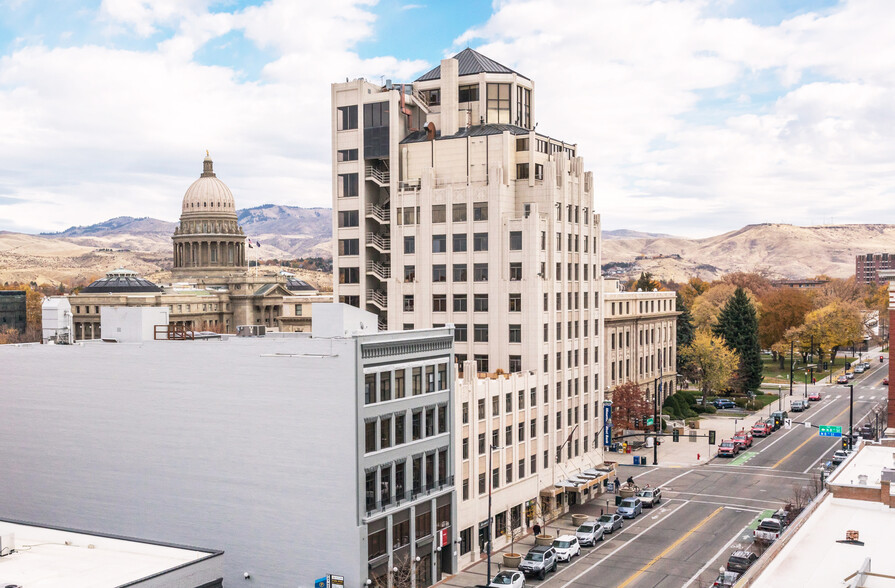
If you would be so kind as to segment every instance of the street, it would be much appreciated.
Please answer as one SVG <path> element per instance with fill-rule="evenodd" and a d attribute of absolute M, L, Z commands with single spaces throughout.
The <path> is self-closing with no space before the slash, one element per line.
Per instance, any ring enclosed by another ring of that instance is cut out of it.
<path fill-rule="evenodd" d="M 847 386 L 817 385 L 822 400 L 811 403 L 809 410 L 788 414 L 793 423 L 790 429 L 782 428 L 765 438 L 755 438 L 753 446 L 733 458 L 714 458 L 704 465 L 692 467 L 621 465 L 618 478 L 634 477 L 638 485 L 663 488 L 663 503 L 632 520 L 626 520 L 624 526 L 595 547 L 582 548 L 581 556 L 570 563 L 560 563 L 558 571 L 542 582 L 532 578 L 526 579 L 526 585 L 550 588 L 593 587 L 709 587 L 732 551 L 741 548 L 748 549 L 752 543 L 751 530 L 761 518 L 795 499 L 799 488 L 819 485 L 819 468 L 841 445 L 841 438 L 819 437 L 816 425 L 840 425 L 844 434 L 848 433 L 849 391 Z M 876 363 L 868 372 L 854 379 L 854 429 L 886 401 L 887 389 L 881 384 L 888 364 Z M 607 504 L 604 500 L 578 506 L 575 511 L 596 517 Z M 568 515 L 548 526 L 552 533 L 575 533 Z M 803 398 L 801 389 L 795 395 L 783 397 L 783 408 L 788 411 L 790 400 Z M 471 585 L 456 577 L 447 584 Z M 755 421 L 747 418 L 741 422 L 748 427 Z M 473 583 L 482 583 L 477 573 Z"/>

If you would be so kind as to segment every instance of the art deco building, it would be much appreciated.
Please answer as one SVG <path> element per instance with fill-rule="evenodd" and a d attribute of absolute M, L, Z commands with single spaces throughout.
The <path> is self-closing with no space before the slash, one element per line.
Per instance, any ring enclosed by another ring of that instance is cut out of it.
<path fill-rule="evenodd" d="M 599 439 L 602 424 L 600 219 L 594 210 L 594 185 L 575 144 L 537 130 L 535 84 L 528 77 L 468 48 L 409 84 L 374 84 L 361 79 L 332 85 L 333 184 L 335 297 L 378 314 L 380 327 L 395 330 L 454 324 L 455 352 L 463 385 L 458 387 L 458 438 L 463 445 L 457 467 L 460 501 L 461 558 L 478 557 L 483 544 L 480 528 L 487 530 L 487 487 L 494 489 L 495 536 L 503 533 L 500 524 L 535 503 L 554 513 L 582 496 L 564 496 L 562 482 L 603 462 Z M 485 383 L 510 373 L 513 389 Z"/>
<path fill-rule="evenodd" d="M 235 202 L 230 189 L 214 174 L 212 159 L 206 155 L 201 176 L 188 188 L 183 198 L 180 222 L 173 236 L 173 284 L 157 285 L 126 269 L 117 269 L 89 285 L 71 299 L 75 340 L 101 339 L 100 307 L 105 306 L 169 306 L 171 325 L 190 331 L 212 331 L 232 334 L 239 325 L 262 325 L 272 330 L 291 331 L 306 331 L 310 329 L 310 307 L 313 302 L 331 302 L 331 296 L 320 294 L 309 284 L 286 273 L 271 275 L 250 273 L 246 256 L 247 238 L 238 223 Z"/>

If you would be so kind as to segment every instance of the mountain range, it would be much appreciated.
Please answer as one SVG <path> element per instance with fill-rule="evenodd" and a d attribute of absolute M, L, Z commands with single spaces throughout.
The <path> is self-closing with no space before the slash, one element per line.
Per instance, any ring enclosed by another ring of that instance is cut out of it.
<path fill-rule="evenodd" d="M 806 227 L 783 224 L 757 224 L 712 237 L 696 239 L 622 229 L 603 232 L 602 258 L 604 275 L 622 278 L 636 276 L 642 271 L 651 272 L 655 277 L 683 281 L 692 276 L 713 279 L 732 271 L 761 271 L 773 278 L 799 279 L 824 274 L 834 277 L 853 276 L 855 254 L 895 251 L 895 225 L 876 224 L 858 225 L 830 225 Z M 171 237 L 177 223 L 151 218 L 118 217 L 93 225 L 72 227 L 61 232 L 36 235 L 0 232 L 0 281 L 86 281 L 116 267 L 129 267 L 152 279 L 163 279 L 170 268 Z M 332 210 L 270 204 L 237 210 L 239 223 L 255 245 L 250 254 L 260 259 L 292 259 L 300 257 L 331 257 Z"/>

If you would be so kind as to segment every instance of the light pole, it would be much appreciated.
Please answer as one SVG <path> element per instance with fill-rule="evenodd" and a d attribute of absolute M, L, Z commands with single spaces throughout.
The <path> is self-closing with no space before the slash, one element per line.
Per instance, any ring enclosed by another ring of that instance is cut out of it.
<path fill-rule="evenodd" d="M 489 444 L 489 448 L 488 471 L 487 475 L 489 479 L 488 490 L 488 504 L 487 549 L 487 576 L 485 586 L 490 585 L 491 581 L 491 560 L 492 542 L 493 538 L 492 533 L 492 491 L 493 481 L 492 460 L 493 452 L 500 448 L 493 444 Z"/>
<path fill-rule="evenodd" d="M 849 400 L 849 428 L 848 449 L 851 451 L 853 448 L 853 390 L 853 384 L 849 384 L 850 393 Z"/>
<path fill-rule="evenodd" d="M 778 410 L 782 410 L 782 385 L 778 385 Z"/>
<path fill-rule="evenodd" d="M 789 393 L 792 397 L 793 387 L 793 381 L 794 353 L 794 342 L 792 339 L 790 343 L 791 344 L 790 355 L 790 368 L 789 389 L 790 387 Z M 781 401 L 781 405 L 780 409 L 782 410 L 782 398 Z"/>

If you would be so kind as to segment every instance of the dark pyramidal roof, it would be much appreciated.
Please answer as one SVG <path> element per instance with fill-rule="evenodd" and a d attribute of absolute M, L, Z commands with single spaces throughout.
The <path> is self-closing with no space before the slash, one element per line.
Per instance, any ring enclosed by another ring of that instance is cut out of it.
<path fill-rule="evenodd" d="M 82 289 L 81 293 L 134 293 L 138 292 L 157 293 L 163 291 L 160 287 L 153 283 L 145 279 L 138 276 L 134 271 L 119 269 L 108 273 L 105 277 L 97 280 Z"/>
<path fill-rule="evenodd" d="M 522 127 L 506 124 L 492 124 L 477 125 L 469 127 L 461 127 L 455 135 L 442 136 L 440 131 L 436 131 L 435 140 L 454 138 L 471 137 L 502 134 L 505 130 L 514 135 L 527 135 L 530 131 Z M 401 144 L 423 142 L 427 140 L 427 131 L 424 129 L 409 133 L 404 139 L 400 141 Z"/>
<path fill-rule="evenodd" d="M 466 48 L 452 58 L 459 60 L 458 71 L 459 76 L 472 75 L 482 73 L 515 73 L 528 80 L 528 78 L 501 64 L 469 48 Z M 417 79 L 416 82 L 440 79 L 440 65 L 434 68 Z"/>
<path fill-rule="evenodd" d="M 287 281 L 285 285 L 286 289 L 293 292 L 304 291 L 316 291 L 316 289 L 308 283 L 304 281 L 294 277 L 290 277 Z"/>

